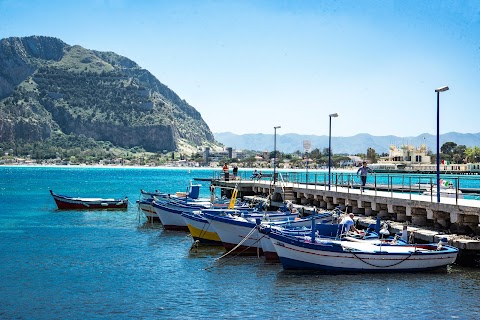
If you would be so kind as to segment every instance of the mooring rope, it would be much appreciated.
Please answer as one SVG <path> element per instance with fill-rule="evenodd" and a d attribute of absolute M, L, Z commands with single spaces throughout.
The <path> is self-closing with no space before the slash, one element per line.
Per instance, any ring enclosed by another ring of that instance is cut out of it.
<path fill-rule="evenodd" d="M 220 257 L 215 259 L 214 261 L 218 261 L 231 253 L 235 250 L 247 240 L 255 231 L 256 227 L 255 226 L 247 235 L 244 239 L 232 249 L 231 250 Z M 245 251 L 251 247 L 250 245 L 249 247 L 247 247 L 243 250 L 237 253 L 236 255 L 232 256 L 232 258 L 237 256 L 241 254 Z M 204 270 L 208 271 L 216 266 L 214 265 L 211 266 L 204 269 Z M 224 260 L 224 264 L 225 263 L 230 260 Z M 253 244 L 255 244 L 261 239 L 259 239 Z"/>
<path fill-rule="evenodd" d="M 389 268 L 398 265 L 403 262 L 409 259 L 416 251 L 412 252 L 410 252 L 410 255 L 406 257 L 406 258 L 391 265 L 385 266 L 381 266 L 375 265 L 366 261 L 357 255 L 356 253 L 352 252 L 355 257 L 366 264 L 377 268 Z"/>
<path fill-rule="evenodd" d="M 258 228 L 255 226 L 237 245 L 232 249 L 231 250 L 220 257 L 215 259 L 217 261 L 225 257 L 242 245 L 255 231 Z"/>

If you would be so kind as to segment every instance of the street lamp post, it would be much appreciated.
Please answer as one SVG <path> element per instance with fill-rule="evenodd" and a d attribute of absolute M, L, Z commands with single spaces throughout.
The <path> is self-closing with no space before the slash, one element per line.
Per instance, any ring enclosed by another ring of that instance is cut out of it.
<path fill-rule="evenodd" d="M 274 178 L 274 184 L 276 184 L 277 177 L 276 176 L 276 130 L 281 128 L 281 126 L 275 126 L 274 129 L 274 164 L 273 162 L 274 168 L 273 174 Z"/>
<path fill-rule="evenodd" d="M 311 141 L 309 140 L 304 140 L 303 142 L 303 146 L 305 154 L 306 165 L 306 184 L 308 185 L 309 180 L 308 175 L 308 168 L 309 152 L 311 149 Z"/>
<path fill-rule="evenodd" d="M 308 151 L 305 151 L 306 161 L 306 184 L 307 186 L 309 181 L 308 180 Z"/>
<path fill-rule="evenodd" d="M 439 131 L 439 110 L 440 112 L 439 102 L 440 92 L 443 92 L 449 90 L 448 86 L 438 88 L 434 90 L 437 94 L 437 123 L 436 144 L 436 173 L 437 195 L 437 202 L 440 203 L 440 152 Z"/>
<path fill-rule="evenodd" d="M 331 166 L 331 125 L 332 117 L 338 117 L 338 113 L 334 113 L 329 115 L 329 138 L 328 157 L 328 190 L 330 190 L 330 184 Z"/>

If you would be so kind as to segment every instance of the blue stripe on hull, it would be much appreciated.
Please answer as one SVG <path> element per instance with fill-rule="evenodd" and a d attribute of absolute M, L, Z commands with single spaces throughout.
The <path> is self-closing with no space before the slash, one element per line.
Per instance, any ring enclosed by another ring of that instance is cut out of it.
<path fill-rule="evenodd" d="M 419 272 L 433 270 L 437 269 L 446 268 L 446 266 L 409 270 L 407 269 L 390 269 L 386 268 L 370 269 L 366 269 L 358 270 L 360 269 L 340 268 L 334 267 L 317 264 L 310 263 L 287 258 L 280 257 L 280 259 L 282 266 L 285 270 L 311 270 L 322 271 L 332 273 L 392 273 L 403 272 L 401 273 L 410 272 Z"/>

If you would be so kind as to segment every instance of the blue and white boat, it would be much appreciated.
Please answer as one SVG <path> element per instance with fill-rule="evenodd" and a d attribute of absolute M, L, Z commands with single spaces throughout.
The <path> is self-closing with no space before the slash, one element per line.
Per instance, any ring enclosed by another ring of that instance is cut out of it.
<path fill-rule="evenodd" d="M 381 229 L 380 224 L 380 219 L 378 219 L 376 224 L 370 225 L 363 233 L 357 234 L 352 232 L 344 233 L 344 226 L 339 223 L 342 219 L 341 212 L 336 208 L 333 215 L 335 218 L 330 221 L 323 221 L 320 223 L 316 223 L 314 231 L 316 237 L 335 239 L 345 241 L 351 241 L 362 242 L 367 241 L 373 244 L 379 245 L 384 244 L 406 244 L 406 235 L 402 237 L 398 234 L 391 238 L 386 223 Z M 286 234 L 307 239 L 312 236 L 312 226 L 307 226 L 297 227 L 286 225 L 259 225 L 260 231 L 263 235 L 260 240 L 265 258 L 267 261 L 279 261 L 278 255 L 268 234 L 273 230 L 278 233 Z"/>
<path fill-rule="evenodd" d="M 177 201 L 172 199 L 158 200 L 156 199 L 151 203 L 165 230 L 188 231 L 187 225 L 185 221 L 182 217 L 182 212 L 191 212 L 197 210 L 208 208 L 211 206 L 211 202 L 195 202 L 193 203 L 189 202 Z"/>
<path fill-rule="evenodd" d="M 210 209 L 227 210 L 227 207 L 231 205 L 235 208 L 246 212 L 254 210 L 254 208 L 250 208 L 241 202 L 236 202 L 235 198 L 233 201 L 227 199 L 214 202 L 206 201 L 189 201 L 188 199 L 180 198 L 168 198 L 164 199 L 156 199 L 151 203 L 162 224 L 166 230 L 189 231 L 188 225 L 182 215 L 184 213 L 189 214 L 199 210 Z"/>
<path fill-rule="evenodd" d="M 289 211 L 285 212 L 264 212 L 257 215 L 253 214 L 244 214 L 238 215 L 229 213 L 225 214 L 220 214 L 213 213 L 208 210 L 202 210 L 203 215 L 213 227 L 220 238 L 226 250 L 236 254 L 249 255 L 263 255 L 263 249 L 260 241 L 263 236 L 257 229 L 257 225 L 262 224 L 274 225 L 279 224 L 297 226 L 304 226 L 311 225 L 312 218 L 319 222 L 331 216 L 331 212 L 317 214 L 304 218 L 300 218 L 297 213 L 293 213 Z"/>
<path fill-rule="evenodd" d="M 459 249 L 446 244 L 446 239 L 437 244 L 406 244 L 394 245 L 388 244 L 380 245 L 364 241 L 346 241 L 316 237 L 313 242 L 311 237 L 297 237 L 284 233 L 271 230 L 269 236 L 282 264 L 283 268 L 287 270 L 315 270 L 340 273 L 353 272 L 409 272 L 429 270 L 444 267 L 455 262 Z"/>

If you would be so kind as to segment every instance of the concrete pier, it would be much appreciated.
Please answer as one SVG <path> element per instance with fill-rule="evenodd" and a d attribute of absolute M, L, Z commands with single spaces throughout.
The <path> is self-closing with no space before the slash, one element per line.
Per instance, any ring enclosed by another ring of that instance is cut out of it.
<path fill-rule="evenodd" d="M 388 220 L 396 223 L 391 225 L 402 231 L 403 225 L 408 224 L 408 231 L 414 233 L 414 237 L 417 241 L 436 242 L 441 238 L 448 237 L 449 243 L 462 250 L 462 256 L 480 256 L 480 200 L 460 199 L 441 197 L 441 202 L 437 204 L 435 196 L 383 191 L 367 189 L 357 189 L 349 187 L 332 185 L 329 191 L 327 186 L 323 186 L 297 183 L 279 182 L 275 185 L 270 181 L 232 181 L 212 180 L 212 184 L 221 187 L 237 187 L 240 196 L 253 195 L 262 195 L 270 197 L 272 206 L 282 206 L 285 200 L 289 200 L 298 205 L 331 209 L 340 206 L 346 210 L 362 216 L 368 226 L 369 220 L 379 216 L 383 220 Z"/>

